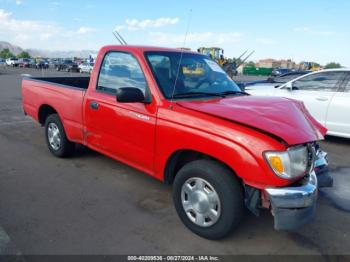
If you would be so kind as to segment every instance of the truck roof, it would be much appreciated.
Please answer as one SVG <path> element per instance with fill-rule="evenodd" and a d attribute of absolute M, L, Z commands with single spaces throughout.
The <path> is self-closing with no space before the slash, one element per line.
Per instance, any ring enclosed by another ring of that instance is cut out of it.
<path fill-rule="evenodd" d="M 190 50 L 186 50 L 178 48 L 171 48 L 163 47 L 149 46 L 129 45 L 109 45 L 102 47 L 100 51 L 105 50 L 103 51 L 114 49 L 129 51 L 137 51 L 141 52 L 152 51 L 161 51 L 176 52 L 193 53 L 197 54 L 199 53 Z"/>

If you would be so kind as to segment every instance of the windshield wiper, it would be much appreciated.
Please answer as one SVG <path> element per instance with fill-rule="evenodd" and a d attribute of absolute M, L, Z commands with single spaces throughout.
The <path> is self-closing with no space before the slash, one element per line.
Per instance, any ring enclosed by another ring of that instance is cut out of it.
<path fill-rule="evenodd" d="M 223 97 L 224 95 L 216 93 L 199 92 L 187 92 L 185 93 L 178 93 L 174 95 L 174 98 L 176 98 L 191 97 L 196 96 L 210 96 Z"/>
<path fill-rule="evenodd" d="M 221 96 L 234 95 L 250 95 L 246 92 L 242 91 L 223 91 L 225 92 L 216 93 Z"/>
<path fill-rule="evenodd" d="M 227 91 L 223 92 L 217 93 L 197 92 L 194 92 L 178 93 L 174 95 L 174 98 L 182 98 L 198 96 L 210 96 L 221 97 L 223 98 L 228 95 L 249 95 L 249 94 L 243 91 Z"/>

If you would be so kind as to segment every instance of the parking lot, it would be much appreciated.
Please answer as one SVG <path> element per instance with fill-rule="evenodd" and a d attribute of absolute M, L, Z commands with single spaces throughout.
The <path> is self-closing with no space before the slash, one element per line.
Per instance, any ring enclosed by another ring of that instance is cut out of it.
<path fill-rule="evenodd" d="M 166 186 L 146 175 L 123 164 L 85 148 L 81 147 L 71 159 L 54 158 L 49 152 L 44 139 L 44 130 L 36 123 L 23 115 L 21 104 L 21 74 L 44 75 L 67 75 L 67 73 L 51 71 L 39 71 L 32 69 L 0 68 L 0 240 L 5 234 L 17 250 L 23 254 L 214 254 L 218 255 L 231 254 L 323 254 L 349 254 L 350 228 L 350 140 L 330 137 L 320 144 L 329 154 L 331 169 L 335 181 L 333 188 L 321 191 L 316 214 L 314 221 L 295 232 L 275 231 L 273 227 L 273 218 L 269 212 L 263 212 L 259 218 L 247 212 L 241 226 L 230 237 L 220 241 L 211 241 L 198 237 L 185 228 L 176 214 L 171 197 L 171 186 Z"/>

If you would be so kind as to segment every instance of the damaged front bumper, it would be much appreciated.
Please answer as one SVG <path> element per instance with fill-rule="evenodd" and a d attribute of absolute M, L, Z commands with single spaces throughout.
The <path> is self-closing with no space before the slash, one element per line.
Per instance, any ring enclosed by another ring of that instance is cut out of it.
<path fill-rule="evenodd" d="M 274 217 L 274 227 L 278 230 L 294 230 L 307 223 L 314 217 L 316 207 L 318 188 L 325 187 L 332 187 L 333 183 L 333 179 L 329 172 L 329 166 L 327 153 L 321 150 L 321 149 L 316 142 L 313 146 L 315 151 L 314 171 L 297 183 L 292 186 L 280 188 L 269 188 L 265 189 L 269 199 Z"/>
<path fill-rule="evenodd" d="M 315 156 L 314 170 L 316 174 L 318 182 L 318 186 L 319 188 L 326 187 L 332 187 L 333 185 L 333 178 L 329 172 L 328 154 L 326 152 L 322 151 L 318 145 L 317 145 L 313 148 L 315 148 Z"/>
<path fill-rule="evenodd" d="M 261 208 L 271 208 L 272 213 L 274 216 L 274 227 L 278 230 L 293 230 L 309 222 L 314 216 L 316 207 L 318 188 L 325 187 L 332 187 L 333 183 L 333 179 L 328 169 L 329 164 L 328 161 L 327 153 L 321 150 L 318 144 L 314 143 L 313 146 L 315 154 L 314 170 L 310 174 L 291 186 L 275 188 L 271 187 L 267 188 L 262 191 L 253 187 L 245 185 L 245 205 L 251 212 L 257 216 L 259 216 Z"/>
<path fill-rule="evenodd" d="M 293 230 L 309 222 L 314 217 L 318 192 L 317 176 L 314 171 L 294 186 L 279 188 L 267 188 L 265 189 L 271 204 L 272 212 L 274 216 L 274 227 L 278 230 Z"/>

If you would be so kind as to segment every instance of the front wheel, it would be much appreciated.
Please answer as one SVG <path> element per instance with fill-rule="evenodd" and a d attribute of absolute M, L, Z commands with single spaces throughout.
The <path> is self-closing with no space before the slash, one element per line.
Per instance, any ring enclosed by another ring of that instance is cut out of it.
<path fill-rule="evenodd" d="M 61 121 L 58 115 L 56 114 L 52 114 L 47 117 L 47 118 L 45 122 L 45 131 L 47 144 L 49 149 L 52 154 L 58 157 L 66 157 L 70 155 L 74 152 L 75 148 L 75 144 L 71 142 L 68 140 Z"/>
<path fill-rule="evenodd" d="M 213 160 L 197 160 L 185 165 L 178 173 L 175 178 L 173 187 L 173 199 L 176 210 L 180 218 L 187 228 L 198 235 L 208 239 L 220 239 L 231 233 L 238 225 L 241 220 L 244 210 L 242 186 L 231 170 L 225 166 Z"/>

